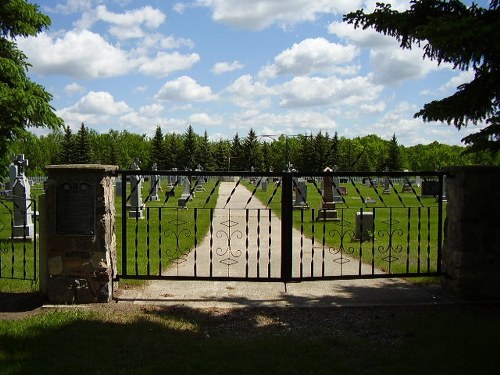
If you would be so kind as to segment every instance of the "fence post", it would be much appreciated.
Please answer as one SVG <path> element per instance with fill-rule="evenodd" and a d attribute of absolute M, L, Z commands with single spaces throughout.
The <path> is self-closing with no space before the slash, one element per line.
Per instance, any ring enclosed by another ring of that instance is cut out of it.
<path fill-rule="evenodd" d="M 292 173 L 288 172 L 284 172 L 282 178 L 281 217 L 281 278 L 283 282 L 291 281 L 292 275 L 292 253 L 293 243 L 292 239 L 293 231 L 293 208 L 292 185 Z"/>

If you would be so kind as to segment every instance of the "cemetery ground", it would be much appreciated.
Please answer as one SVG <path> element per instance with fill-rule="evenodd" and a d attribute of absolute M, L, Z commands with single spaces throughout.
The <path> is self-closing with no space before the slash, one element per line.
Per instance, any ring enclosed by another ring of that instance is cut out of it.
<path fill-rule="evenodd" d="M 61 307 L 43 307 L 35 292 L 36 284 L 26 281 L 23 294 L 15 293 L 19 280 L 11 284 L 0 284 L 0 369 L 2 374 L 47 373 L 144 373 L 274 373 L 278 374 L 385 373 L 403 374 L 440 373 L 446 374 L 495 373 L 500 363 L 500 359 L 496 354 L 500 348 L 500 305 L 496 303 L 455 303 L 397 306 L 329 307 L 244 307 L 228 309 L 144 305 L 124 302 Z M 129 241 L 134 247 L 135 233 L 143 236 L 148 230 L 146 221 L 127 220 L 127 232 L 133 234 Z M 147 244 L 142 242 L 137 255 L 139 260 L 129 271 L 133 273 L 135 265 L 151 269 L 160 267 L 158 262 L 141 258 L 147 251 Z M 204 205 L 211 189 L 207 187 L 205 196 L 197 193 L 198 204 Z M 201 219 L 199 233 L 202 238 L 208 227 Z M 192 215 L 192 210 L 177 210 L 179 215 Z M 310 192 L 309 197 L 312 206 L 317 198 Z M 171 198 L 167 204 L 177 205 L 177 199 Z M 121 203 L 118 197 L 116 207 L 119 216 Z M 331 222 L 315 226 L 324 230 L 323 225 L 337 225 Z M 178 248 L 189 249 L 192 244 L 186 243 Z M 121 230 L 118 216 L 116 229 Z M 260 197 L 267 202 L 268 194 Z M 293 214 L 301 216 L 301 210 Z"/>

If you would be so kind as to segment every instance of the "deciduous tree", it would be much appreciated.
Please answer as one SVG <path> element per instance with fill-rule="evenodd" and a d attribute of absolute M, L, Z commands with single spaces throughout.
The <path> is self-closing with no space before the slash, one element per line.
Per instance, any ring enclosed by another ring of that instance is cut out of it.
<path fill-rule="evenodd" d="M 30 80 L 27 75 L 27 70 L 30 65 L 27 61 L 27 56 L 17 47 L 16 39 L 36 35 L 50 26 L 51 22 L 50 18 L 39 11 L 38 6 L 23 0 L 1 0 L 0 5 L 0 160 L 4 160 L 8 153 L 8 146 L 10 142 L 18 137 L 29 127 L 48 127 L 54 129 L 63 126 L 63 120 L 58 117 L 49 103 L 53 97 L 42 86 Z"/>

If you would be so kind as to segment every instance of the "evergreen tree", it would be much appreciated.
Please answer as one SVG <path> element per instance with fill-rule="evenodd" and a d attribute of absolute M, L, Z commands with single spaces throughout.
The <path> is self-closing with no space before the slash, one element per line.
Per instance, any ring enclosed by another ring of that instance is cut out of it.
<path fill-rule="evenodd" d="M 339 141 L 337 131 L 336 133 L 335 131 L 334 136 L 331 140 L 331 144 L 329 153 L 328 158 L 328 164 L 332 166 L 337 165 L 338 167 L 339 163 Z"/>
<path fill-rule="evenodd" d="M 327 132 L 324 136 L 321 130 L 316 136 L 313 141 L 314 159 L 314 171 L 323 171 L 327 167 L 333 168 L 333 165 L 329 165 L 330 144 L 330 140 Z"/>
<path fill-rule="evenodd" d="M 196 158 L 198 162 L 202 167 L 203 170 L 209 171 L 213 171 L 216 167 L 214 158 L 211 147 L 210 141 L 209 141 L 207 132 L 205 129 L 204 135 L 199 141 L 197 148 Z"/>
<path fill-rule="evenodd" d="M 75 156 L 76 158 L 75 151 L 75 139 L 69 126 L 64 127 L 64 137 L 62 141 L 60 154 L 58 158 L 58 164 L 69 164 L 76 163 Z"/>
<path fill-rule="evenodd" d="M 151 141 L 151 151 L 150 156 L 151 168 L 154 163 L 156 163 L 158 169 L 161 170 L 166 168 L 165 162 L 166 154 L 165 140 L 160 126 L 158 125 L 156 128 L 155 134 Z"/>
<path fill-rule="evenodd" d="M 187 168 L 194 171 L 199 163 L 196 159 L 197 151 L 197 136 L 194 131 L 190 124 L 183 138 L 183 148 L 182 153 L 183 157 L 181 162 L 183 163 L 183 168 L 187 167 Z"/>
<path fill-rule="evenodd" d="M 400 149 L 397 140 L 395 133 L 393 136 L 389 142 L 388 155 L 386 159 L 385 166 L 388 170 L 393 171 L 401 171 L 403 166 L 402 165 L 402 161 Z"/>
<path fill-rule="evenodd" d="M 89 138 L 89 130 L 85 127 L 84 123 L 82 123 L 78 132 L 76 135 L 74 146 L 75 153 L 75 157 L 74 162 L 78 164 L 86 164 L 91 163 L 92 160 L 90 143 Z"/>
<path fill-rule="evenodd" d="M 263 159 L 259 141 L 258 140 L 255 131 L 251 128 L 248 134 L 243 143 L 242 148 L 244 164 L 243 166 L 245 170 L 251 170 L 252 167 L 255 171 L 262 170 L 263 166 Z"/>
<path fill-rule="evenodd" d="M 245 169 L 244 164 L 244 158 L 242 146 L 238 133 L 236 133 L 232 141 L 231 148 L 231 152 L 230 159 L 228 164 L 231 171 L 241 171 Z"/>
<path fill-rule="evenodd" d="M 458 0 L 413 0 L 409 10 L 402 12 L 394 11 L 389 4 L 378 3 L 374 12 L 366 15 L 362 9 L 344 16 L 344 21 L 364 29 L 373 28 L 378 32 L 395 37 L 400 43 L 401 49 L 409 49 L 414 45 L 424 44 L 424 58 L 452 64 L 455 69 L 464 70 L 472 69 L 475 74 L 474 79 L 470 82 L 459 86 L 454 94 L 446 98 L 428 103 L 415 115 L 427 122 L 434 121 L 443 121 L 460 129 L 471 124 L 476 124 L 485 121 L 487 125 L 484 129 L 461 140 L 470 146 L 469 151 L 486 150 L 500 152 L 500 39 L 497 34 L 500 29 L 500 0 L 491 0 L 489 9 L 482 8 L 473 3 L 469 8 Z"/>
<path fill-rule="evenodd" d="M 229 141 L 220 139 L 214 146 L 215 170 L 220 171 L 224 171 L 229 170 L 229 160 L 231 153 L 231 145 Z"/>

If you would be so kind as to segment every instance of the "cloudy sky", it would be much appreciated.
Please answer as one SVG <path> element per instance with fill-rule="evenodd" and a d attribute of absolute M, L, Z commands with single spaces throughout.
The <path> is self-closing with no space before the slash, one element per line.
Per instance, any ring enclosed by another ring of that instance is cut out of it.
<path fill-rule="evenodd" d="M 474 128 L 457 131 L 454 127 L 436 123 L 425 124 L 412 116 L 424 103 L 452 94 L 457 85 L 471 80 L 471 73 L 454 71 L 447 65 L 423 60 L 421 48 L 403 52 L 394 40 L 372 31 L 355 30 L 342 22 L 342 14 L 361 8 L 373 10 L 375 0 L 195 0 L 179 1 L 147 0 L 38 0 L 40 10 L 52 18 L 52 27 L 34 38 L 19 39 L 18 43 L 31 62 L 30 76 L 55 96 L 52 104 L 68 125 L 76 130 L 83 121 L 90 128 L 103 132 L 113 129 L 153 135 L 157 124 L 166 132 L 184 133 L 190 123 L 199 135 L 206 131 L 211 139 L 231 138 L 237 133 L 244 138 L 252 127 L 259 134 L 314 134 L 321 131 L 351 138 L 374 133 L 387 140 L 395 133 L 400 144 L 411 145 L 436 141 L 455 145 Z M 409 6 L 409 0 L 390 0 L 394 8 L 402 11 Z M 480 0 L 479 5 L 487 6 L 488 1 Z"/>

